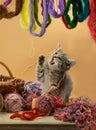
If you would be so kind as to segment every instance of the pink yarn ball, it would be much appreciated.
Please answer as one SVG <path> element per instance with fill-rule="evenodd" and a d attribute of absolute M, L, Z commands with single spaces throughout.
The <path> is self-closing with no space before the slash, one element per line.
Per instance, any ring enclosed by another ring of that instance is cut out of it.
<path fill-rule="evenodd" d="M 4 106 L 7 112 L 19 112 L 21 110 L 22 106 L 22 100 L 20 95 L 16 93 L 12 93 L 7 95 L 6 96 L 4 102 Z"/>
<path fill-rule="evenodd" d="M 56 107 L 54 102 L 52 98 L 48 96 L 41 96 L 37 98 L 36 104 L 35 108 L 36 107 L 40 113 L 43 113 L 48 116 L 52 114 L 54 111 Z"/>

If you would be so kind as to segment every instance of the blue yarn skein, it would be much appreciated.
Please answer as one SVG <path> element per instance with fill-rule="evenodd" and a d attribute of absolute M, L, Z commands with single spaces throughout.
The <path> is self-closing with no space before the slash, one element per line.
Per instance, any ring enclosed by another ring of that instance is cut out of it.
<path fill-rule="evenodd" d="M 77 0 L 78 8 L 78 20 L 79 22 L 83 22 L 85 19 L 86 21 L 86 19 L 88 16 L 90 11 L 89 6 L 89 0 Z"/>

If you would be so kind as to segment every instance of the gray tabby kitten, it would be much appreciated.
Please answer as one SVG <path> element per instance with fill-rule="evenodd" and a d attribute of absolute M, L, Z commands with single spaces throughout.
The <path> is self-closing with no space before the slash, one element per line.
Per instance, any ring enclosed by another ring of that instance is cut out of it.
<path fill-rule="evenodd" d="M 36 72 L 37 80 L 41 82 L 43 87 L 43 93 L 47 93 L 49 95 L 54 95 L 62 97 L 62 98 L 64 102 L 68 102 L 68 100 L 72 90 L 72 81 L 69 75 L 68 74 L 67 70 L 69 70 L 76 62 L 74 60 L 70 60 L 66 54 L 62 51 L 59 45 L 58 46 L 53 54 L 50 55 L 47 61 L 45 61 L 45 56 L 43 55 L 39 56 L 38 61 L 37 68 Z"/>

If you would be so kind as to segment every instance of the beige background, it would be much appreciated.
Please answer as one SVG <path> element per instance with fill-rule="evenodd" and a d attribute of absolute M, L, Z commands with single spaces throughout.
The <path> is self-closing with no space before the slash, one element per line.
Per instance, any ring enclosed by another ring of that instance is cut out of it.
<path fill-rule="evenodd" d="M 50 52 L 54 49 L 58 41 L 60 43 L 63 50 L 68 54 L 70 58 L 74 58 L 77 62 L 77 63 L 69 72 L 72 78 L 73 82 L 73 87 L 72 96 L 87 96 L 91 98 L 92 100 L 96 101 L 96 43 L 95 43 L 90 35 L 89 30 L 87 26 L 87 20 L 84 22 L 78 25 L 75 29 L 71 30 L 66 29 L 64 25 L 61 20 L 62 19 L 53 19 L 51 25 L 47 28 L 46 32 L 43 37 L 35 37 L 31 35 L 30 34 L 27 30 L 23 30 L 20 25 L 19 22 L 19 15 L 18 17 L 8 20 L 4 19 L 0 21 L 0 61 L 2 61 L 7 64 L 13 73 L 15 77 L 17 77 L 25 79 L 26 81 L 30 81 L 30 80 L 34 81 L 36 80 L 35 75 L 35 68 L 37 61 L 38 56 L 43 53 L 47 55 Z M 5 69 L 0 64 L 0 73 L 7 75 L 7 73 Z M 29 68 L 28 70 L 28 66 L 30 66 Z"/>

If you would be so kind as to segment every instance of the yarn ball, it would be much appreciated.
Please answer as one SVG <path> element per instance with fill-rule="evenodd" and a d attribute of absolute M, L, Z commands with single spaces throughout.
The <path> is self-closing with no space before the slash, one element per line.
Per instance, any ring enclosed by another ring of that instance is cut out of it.
<path fill-rule="evenodd" d="M 7 112 L 19 112 L 21 110 L 22 106 L 23 102 L 22 104 L 22 99 L 20 95 L 16 93 L 12 93 L 7 95 L 6 96 L 4 102 L 4 106 Z"/>
<path fill-rule="evenodd" d="M 48 116 L 49 115 L 50 115 L 54 112 L 55 108 L 56 107 L 54 102 L 52 98 L 48 96 L 40 96 L 39 98 L 38 96 L 35 106 L 40 113 L 43 113 Z"/>
<path fill-rule="evenodd" d="M 36 96 L 40 96 L 42 91 L 41 84 L 40 82 L 36 81 L 34 82 L 27 82 L 24 86 L 24 91 L 22 92 L 22 96 L 26 96 L 28 92 L 29 93 L 32 93 L 38 95 Z"/>
<path fill-rule="evenodd" d="M 0 113 L 2 111 L 3 107 L 3 97 L 1 93 L 0 95 Z"/>

